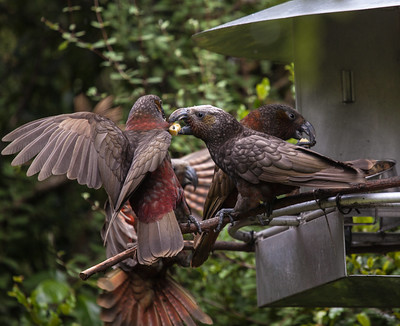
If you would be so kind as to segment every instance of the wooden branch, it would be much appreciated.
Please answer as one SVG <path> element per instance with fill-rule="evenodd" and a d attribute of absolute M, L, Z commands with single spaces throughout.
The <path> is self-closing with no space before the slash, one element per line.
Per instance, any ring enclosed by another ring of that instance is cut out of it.
<path fill-rule="evenodd" d="M 104 261 L 89 268 L 81 272 L 79 275 L 82 280 L 86 280 L 90 277 L 96 273 L 101 272 L 111 267 L 128 258 L 131 258 L 137 250 L 137 246 L 134 246 L 114 256 L 109 258 Z M 254 245 L 239 242 L 229 241 L 219 241 L 214 244 L 213 250 L 236 251 L 254 252 Z M 184 250 L 193 250 L 193 241 L 188 241 L 184 240 Z"/>
<path fill-rule="evenodd" d="M 86 280 L 91 276 L 96 273 L 103 271 L 110 267 L 115 265 L 120 262 L 126 259 L 131 257 L 136 251 L 138 246 L 134 245 L 126 250 L 112 257 L 81 272 L 79 275 L 82 280 Z"/>
<path fill-rule="evenodd" d="M 254 252 L 255 250 L 254 244 L 250 244 L 242 242 L 226 241 L 217 241 L 213 246 L 213 250 L 233 251 L 250 252 Z"/>

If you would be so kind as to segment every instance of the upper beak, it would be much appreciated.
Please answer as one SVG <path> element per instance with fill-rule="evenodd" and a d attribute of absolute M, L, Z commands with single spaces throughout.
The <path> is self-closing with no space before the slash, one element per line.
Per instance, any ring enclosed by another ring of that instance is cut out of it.
<path fill-rule="evenodd" d="M 187 122 L 188 116 L 188 112 L 189 112 L 188 108 L 182 108 L 175 110 L 170 116 L 168 121 L 171 123 L 174 122 L 181 120 L 182 120 L 185 122 Z M 187 125 L 183 127 L 182 128 L 179 132 L 179 134 L 189 135 L 193 134 L 189 125 Z"/>
<path fill-rule="evenodd" d="M 193 185 L 194 189 L 196 189 L 198 185 L 198 177 L 196 172 L 194 168 L 190 166 L 189 165 L 186 169 L 185 176 L 185 184 L 189 184 Z"/>
<path fill-rule="evenodd" d="M 308 136 L 309 140 L 309 142 L 307 143 L 302 142 L 302 145 L 306 144 L 306 145 L 310 146 L 310 147 L 315 145 L 316 143 L 316 134 L 315 130 L 313 126 L 309 121 L 305 121 L 305 123 L 299 127 L 299 133 L 303 132 Z M 299 136 L 300 136 L 301 139 L 301 133 Z"/>

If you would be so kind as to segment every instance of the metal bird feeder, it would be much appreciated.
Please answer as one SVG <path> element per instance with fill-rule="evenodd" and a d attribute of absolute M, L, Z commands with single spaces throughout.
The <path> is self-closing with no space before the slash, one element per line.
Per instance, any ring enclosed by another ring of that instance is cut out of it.
<path fill-rule="evenodd" d="M 400 0 L 292 0 L 256 13 L 197 34 L 193 37 L 199 46 L 224 55 L 268 60 L 286 63 L 294 62 L 297 109 L 312 122 L 318 133 L 316 151 L 342 161 L 363 158 L 390 158 L 400 163 L 400 153 L 397 149 L 400 142 L 398 127 L 400 123 L 400 59 Z M 354 252 L 379 252 L 398 251 L 400 247 L 400 234 L 397 230 L 400 224 L 400 194 L 396 188 L 384 193 L 341 196 L 339 200 L 332 198 L 323 202 L 309 202 L 300 207 L 295 205 L 275 212 L 270 225 L 276 225 L 256 234 L 256 254 L 258 301 L 259 306 L 307 306 L 400 307 L 400 276 L 346 275 L 346 254 Z M 353 216 L 373 216 L 379 225 L 379 231 L 375 233 L 352 232 Z M 243 226 L 254 223 L 254 218 L 238 222 L 229 232 L 236 238 L 246 240 L 251 234 L 238 230 Z M 342 205 L 354 209 L 347 214 L 343 214 Z M 326 213 L 321 213 L 322 203 Z M 397 174 L 394 166 L 392 176 Z"/>

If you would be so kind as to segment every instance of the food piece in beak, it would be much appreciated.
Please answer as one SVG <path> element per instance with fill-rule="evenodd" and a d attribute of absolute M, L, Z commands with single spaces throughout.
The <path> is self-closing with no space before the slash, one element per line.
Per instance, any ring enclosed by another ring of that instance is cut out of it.
<path fill-rule="evenodd" d="M 169 118 L 169 122 L 175 122 L 181 120 L 185 122 L 186 123 L 187 122 L 188 114 L 188 109 L 186 108 L 182 108 L 173 112 Z M 180 134 L 187 135 L 191 135 L 192 133 L 191 127 L 188 124 L 180 129 L 178 133 Z"/>
<path fill-rule="evenodd" d="M 297 145 L 304 146 L 312 147 L 313 146 L 316 144 L 316 133 L 314 128 L 310 122 L 306 121 L 300 128 L 299 137 L 300 140 L 298 141 Z M 303 132 L 307 135 L 309 139 L 301 137 L 301 132 Z"/>
<path fill-rule="evenodd" d="M 175 123 L 172 124 L 169 128 L 169 132 L 172 136 L 176 136 L 180 132 L 181 128 L 180 124 L 175 122 Z"/>

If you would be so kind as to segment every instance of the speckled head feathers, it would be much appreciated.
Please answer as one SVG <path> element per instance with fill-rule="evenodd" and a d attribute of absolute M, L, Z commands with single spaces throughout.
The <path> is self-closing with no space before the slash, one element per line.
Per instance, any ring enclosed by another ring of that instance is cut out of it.
<path fill-rule="evenodd" d="M 165 120 L 165 115 L 164 111 L 162 107 L 162 101 L 158 96 L 154 95 L 146 95 L 141 97 L 134 103 L 134 104 L 131 109 L 129 115 L 128 120 L 133 116 L 137 117 L 141 115 L 146 115 L 151 114 L 155 116 L 156 117 L 161 117 Z"/>
<path fill-rule="evenodd" d="M 182 129 L 180 133 L 183 134 L 191 134 L 207 142 L 211 141 L 217 138 L 219 139 L 229 137 L 230 134 L 234 134 L 242 127 L 238 121 L 233 116 L 221 109 L 210 105 L 201 105 L 192 107 L 182 108 L 177 110 L 172 113 L 169 119 L 170 122 L 174 122 L 182 119 L 186 124 Z"/>
<path fill-rule="evenodd" d="M 130 111 L 126 125 L 128 129 L 141 129 L 143 124 L 143 127 L 147 128 L 146 125 L 150 129 L 155 128 L 157 123 L 165 127 L 164 124 L 166 124 L 166 119 L 161 100 L 158 96 L 154 95 L 146 95 L 139 98 L 134 104 Z"/>

